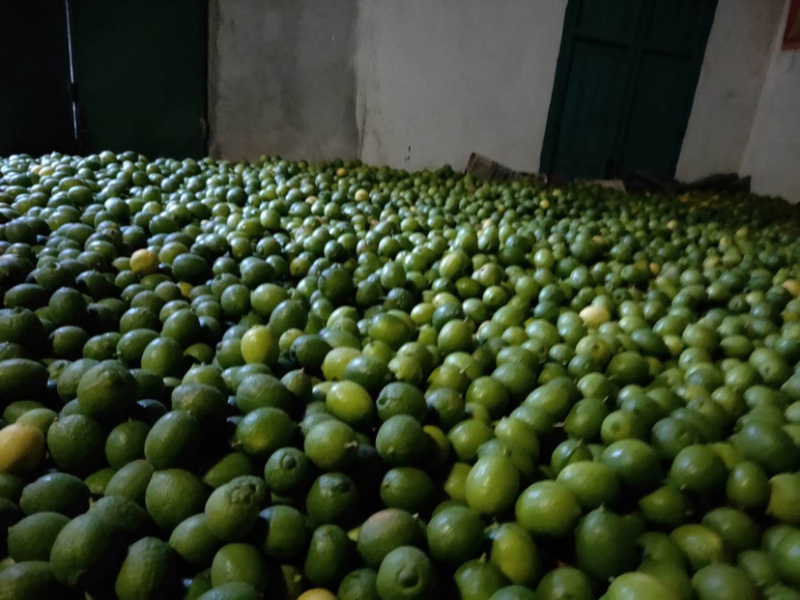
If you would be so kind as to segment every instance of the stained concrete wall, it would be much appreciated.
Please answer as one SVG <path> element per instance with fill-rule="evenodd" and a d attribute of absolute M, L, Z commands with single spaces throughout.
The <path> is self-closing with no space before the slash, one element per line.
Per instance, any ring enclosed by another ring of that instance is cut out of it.
<path fill-rule="evenodd" d="M 462 169 L 471 150 L 481 152 L 513 168 L 534 171 L 538 169 L 556 67 L 567 0 L 499 0 L 489 3 L 479 0 L 408 0 L 401 2 L 385 0 L 362 0 L 360 4 L 356 63 L 357 83 L 357 110 L 360 138 L 360 157 L 366 162 L 415 169 L 449 164 Z"/>
<path fill-rule="evenodd" d="M 335 157 L 356 157 L 358 137 L 355 114 L 355 76 L 353 68 L 354 34 L 358 4 L 352 0 L 269 0 L 210 0 L 209 29 L 209 100 L 210 154 L 234 160 L 256 158 L 262 154 L 279 154 L 288 158 L 319 161 Z"/>
<path fill-rule="evenodd" d="M 477 0 L 327 0 L 323 2 L 308 0 L 210 0 L 209 97 L 210 154 L 231 159 L 253 158 L 266 153 L 315 161 L 337 157 L 358 157 L 367 162 L 410 168 L 437 167 L 447 162 L 463 168 L 470 150 L 485 153 L 515 168 L 538 170 L 567 0 L 498 0 L 490 4 Z"/>
<path fill-rule="evenodd" d="M 711 174 L 725 172 L 738 172 L 744 156 L 764 83 L 769 68 L 773 42 L 783 9 L 784 0 L 719 0 L 714 22 L 710 34 L 689 122 L 683 143 L 676 176 L 682 180 L 694 180 Z"/>
<path fill-rule="evenodd" d="M 754 121 L 741 172 L 752 175 L 754 188 L 761 193 L 781 196 L 793 202 L 800 202 L 800 51 L 785 51 L 780 49 L 789 4 L 787 0 L 781 24 L 775 35 L 769 68 Z"/>

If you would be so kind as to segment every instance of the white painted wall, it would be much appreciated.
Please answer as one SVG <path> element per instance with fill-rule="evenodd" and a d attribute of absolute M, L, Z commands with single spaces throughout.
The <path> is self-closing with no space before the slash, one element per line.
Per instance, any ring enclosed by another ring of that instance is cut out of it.
<path fill-rule="evenodd" d="M 356 100 L 360 156 L 365 162 L 414 169 L 450 164 L 462 169 L 471 151 L 479 152 L 513 168 L 534 171 L 538 169 L 557 61 L 567 0 L 500 0 L 490 3 L 479 0 L 361 0 L 357 27 L 356 66 L 357 95 Z"/>
<path fill-rule="evenodd" d="M 775 34 L 770 63 L 741 169 L 742 173 L 751 174 L 753 179 L 753 189 L 759 193 L 782 196 L 793 202 L 800 202 L 800 51 L 782 51 L 780 47 L 789 4 L 787 0 L 781 23 Z"/>
<path fill-rule="evenodd" d="M 770 63 L 773 41 L 783 12 L 784 0 L 719 0 L 714 22 L 710 34 L 690 118 L 684 139 L 676 174 L 677 179 L 691 181 L 714 173 L 738 172 L 744 156 L 762 89 Z"/>

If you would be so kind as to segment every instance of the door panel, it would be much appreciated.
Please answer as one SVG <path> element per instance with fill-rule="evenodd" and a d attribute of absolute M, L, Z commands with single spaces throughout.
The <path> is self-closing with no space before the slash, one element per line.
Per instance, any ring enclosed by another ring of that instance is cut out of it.
<path fill-rule="evenodd" d="M 583 2 L 580 7 L 577 23 L 577 32 L 582 36 L 592 37 L 604 41 L 623 43 L 631 43 L 636 30 L 641 0 L 596 0 L 588 2 Z"/>
<path fill-rule="evenodd" d="M 35 156 L 55 151 L 67 153 L 74 150 L 74 133 L 70 84 L 65 2 L 52 0 L 27 0 L 23 2 L 0 2 L 0 63 L 2 67 L 0 78 L 0 155 L 27 153 Z"/>
<path fill-rule="evenodd" d="M 140 0 L 136 2 L 109 2 L 105 0 L 72 0 L 74 55 L 83 140 L 88 152 L 134 150 L 149 156 L 198 157 L 205 155 L 207 0 Z"/>
<path fill-rule="evenodd" d="M 627 52 L 624 47 L 605 44 L 599 44 L 578 40 L 574 47 L 572 68 L 562 116 L 563 127 L 555 160 L 555 171 L 568 175 L 588 173 L 588 177 L 602 177 L 611 151 L 606 142 L 613 135 L 618 123 L 627 67 Z"/>
<path fill-rule="evenodd" d="M 715 0 L 569 0 L 540 168 L 542 172 L 568 177 L 594 178 L 620 175 L 629 170 L 639 170 L 658 176 L 673 176 L 678 159 L 716 6 Z"/>
<path fill-rule="evenodd" d="M 648 19 L 644 37 L 644 48 L 688 56 L 695 52 L 695 48 L 706 26 L 705 14 L 708 9 L 708 2 L 693 0 L 654 0 L 653 7 Z"/>
<path fill-rule="evenodd" d="M 650 54 L 643 57 L 633 93 L 626 134 L 621 153 L 621 162 L 627 169 L 663 173 L 675 172 L 675 148 L 680 146 L 685 128 L 682 110 L 686 103 L 687 86 L 686 82 L 690 74 L 691 64 L 688 59 L 656 54 Z"/>

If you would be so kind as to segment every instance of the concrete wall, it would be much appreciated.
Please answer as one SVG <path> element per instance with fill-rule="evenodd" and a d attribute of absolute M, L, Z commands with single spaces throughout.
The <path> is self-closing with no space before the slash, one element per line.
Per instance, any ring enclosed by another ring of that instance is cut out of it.
<path fill-rule="evenodd" d="M 490 5 L 479 0 L 327 0 L 323 2 L 311 0 L 210 0 L 209 104 L 210 154 L 231 159 L 253 158 L 266 153 L 316 161 L 338 157 L 358 157 L 367 162 L 414 169 L 451 163 L 457 168 L 463 167 L 471 150 L 482 152 L 513 167 L 537 171 L 548 111 L 567 0 L 498 0 Z"/>
<path fill-rule="evenodd" d="M 567 0 L 500 0 L 490 3 L 477 0 L 407 0 L 400 2 L 385 0 L 362 0 L 360 4 L 356 66 L 360 157 L 366 162 L 415 169 L 449 164 L 462 169 L 471 150 L 481 152 L 513 168 L 538 171 Z"/>
<path fill-rule="evenodd" d="M 775 34 L 770 63 L 741 170 L 753 176 L 753 189 L 760 193 L 782 196 L 793 202 L 800 202 L 800 51 L 784 51 L 780 49 L 788 6 L 788 0 L 780 26 Z"/>
<path fill-rule="evenodd" d="M 234 160 L 256 158 L 262 154 L 279 154 L 288 158 L 319 161 L 335 157 L 356 157 L 358 137 L 355 114 L 355 78 L 352 62 L 357 3 L 351 0 L 326 0 L 322 2 L 310 0 L 210 0 L 209 101 L 210 154 Z"/>
<path fill-rule="evenodd" d="M 411 169 L 436 168 L 447 162 L 461 169 L 471 151 L 484 153 L 516 169 L 537 170 L 544 137 L 567 0 L 497 0 L 491 4 L 477 0 L 271 0 L 210 0 L 209 96 L 210 154 L 236 160 L 274 154 L 317 161 L 341 157 Z M 678 178 L 689 180 L 727 170 L 753 175 L 753 190 L 800 200 L 800 52 L 780 53 L 777 45 L 788 0 L 719 0 L 677 171 Z"/>
<path fill-rule="evenodd" d="M 719 0 L 714 22 L 709 38 L 692 110 L 681 152 L 676 175 L 679 179 L 691 181 L 711 174 L 725 172 L 738 172 L 744 156 L 762 90 L 769 66 L 775 34 L 783 12 L 784 0 Z"/>

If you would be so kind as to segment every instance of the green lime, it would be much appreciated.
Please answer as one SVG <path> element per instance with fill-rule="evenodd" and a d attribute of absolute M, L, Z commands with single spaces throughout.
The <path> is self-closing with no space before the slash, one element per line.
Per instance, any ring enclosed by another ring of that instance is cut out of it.
<path fill-rule="evenodd" d="M 305 516 L 292 506 L 276 505 L 262 511 L 259 515 L 259 521 L 257 525 L 257 530 L 266 529 L 263 537 L 262 550 L 267 558 L 283 561 L 293 560 L 299 556 L 305 548 L 308 540 L 308 524 Z"/>
<path fill-rule="evenodd" d="M 412 546 L 401 546 L 390 551 L 380 564 L 376 581 L 376 587 L 381 600 L 403 600 L 420 599 L 430 597 L 435 587 L 435 573 L 433 565 L 430 560 L 424 552 Z"/>
<path fill-rule="evenodd" d="M 343 578 L 339 586 L 336 596 L 339 600 L 380 600 L 377 590 L 377 572 L 371 569 L 364 568 L 352 571 Z"/>
<path fill-rule="evenodd" d="M 331 381 L 340 380 L 344 378 L 345 369 L 351 360 L 360 355 L 360 351 L 356 349 L 348 347 L 338 347 L 332 349 L 327 353 L 321 366 L 322 373 L 326 380 Z"/>
<path fill-rule="evenodd" d="M 84 374 L 99 363 L 96 360 L 82 358 L 70 363 L 62 372 L 57 381 L 57 390 L 59 396 L 65 403 L 77 397 L 77 390 L 81 379 Z M 7 360 L 2 364 L 8 364 Z"/>
<path fill-rule="evenodd" d="M 442 388 L 429 390 L 425 397 L 425 401 L 427 405 L 429 416 L 434 418 L 434 422 L 438 423 L 443 429 L 448 430 L 455 426 L 464 418 L 465 410 L 465 405 L 464 401 L 459 393 L 451 388 Z M 380 395 L 377 402 L 378 406 L 379 416 L 381 415 L 382 403 Z M 382 420 L 386 419 L 381 416 Z"/>
<path fill-rule="evenodd" d="M 375 405 L 367 390 L 357 383 L 350 381 L 341 381 L 333 384 L 327 394 L 326 399 L 326 405 L 330 413 L 347 424 L 360 429 L 368 426 L 372 420 L 375 409 Z"/>
<path fill-rule="evenodd" d="M 357 543 L 357 551 L 368 567 L 377 568 L 388 553 L 400 546 L 420 546 L 423 538 L 423 531 L 421 525 L 410 513 L 400 509 L 388 508 L 373 514 L 360 526 Z"/>
<path fill-rule="evenodd" d="M 375 440 L 375 447 L 382 458 L 390 464 L 400 466 L 411 465 L 422 457 L 426 449 L 426 436 L 419 422 L 411 416 L 405 415 L 395 415 L 384 422 L 378 430 Z"/>
<path fill-rule="evenodd" d="M 236 429 L 236 438 L 245 454 L 252 457 L 263 459 L 267 458 L 276 450 L 290 444 L 295 435 L 297 426 L 285 412 L 279 409 L 267 407 L 254 410 L 246 415 L 239 423 Z"/>
<path fill-rule="evenodd" d="M 670 535 L 672 539 L 684 553 L 694 571 L 712 563 L 725 561 L 726 556 L 722 538 L 712 529 L 703 525 L 687 524 L 674 529 Z"/>
<path fill-rule="evenodd" d="M 254 289 L 250 295 L 250 301 L 254 311 L 263 317 L 269 317 L 279 304 L 288 298 L 288 291 L 279 285 L 268 283 L 263 283 Z"/>
<path fill-rule="evenodd" d="M 409 415 L 420 421 L 425 417 L 427 410 L 427 404 L 424 396 L 418 388 L 406 382 L 392 382 L 382 388 L 376 402 L 378 417 L 384 422 L 393 416 L 401 414 Z"/>
<path fill-rule="evenodd" d="M 263 373 L 255 373 L 243 376 L 236 388 L 236 406 L 244 413 L 249 413 L 257 409 L 268 407 L 280 409 L 289 412 L 293 407 L 294 399 L 291 393 L 281 381 L 272 375 Z"/>
<path fill-rule="evenodd" d="M 152 537 L 144 537 L 130 546 L 117 576 L 115 590 L 117 597 L 121 600 L 131 600 L 143 597 L 156 597 L 174 592 L 178 584 L 177 575 L 177 567 L 173 551 L 166 542 Z"/>
<path fill-rule="evenodd" d="M 493 432 L 490 426 L 485 423 L 476 419 L 469 419 L 460 422 L 449 431 L 448 436 L 453 449 L 458 458 L 463 461 L 473 461 L 477 456 L 478 448 L 484 443 L 493 437 Z"/>
<path fill-rule="evenodd" d="M 188 471 L 180 469 L 169 469 L 154 472 L 146 488 L 145 505 L 153 520 L 161 529 L 170 532 L 187 518 L 202 511 L 206 501 L 207 492 L 200 479 Z"/>
<path fill-rule="evenodd" d="M 490 562 L 498 567 L 503 574 L 513 583 L 533 588 L 539 581 L 541 577 L 541 560 L 539 550 L 530 535 L 518 525 L 513 523 L 506 523 L 489 531 L 489 536 L 491 540 Z"/>
<path fill-rule="evenodd" d="M 627 600 L 633 598 L 645 598 L 655 600 L 678 600 L 679 597 L 667 586 L 654 576 L 645 573 L 633 572 L 623 574 L 616 578 L 614 580 L 609 587 L 607 593 L 608 600 Z"/>
<path fill-rule="evenodd" d="M 671 538 L 668 534 L 659 532 L 650 531 L 639 535 L 637 539 L 637 544 L 641 548 L 643 559 L 658 562 L 675 563 L 680 568 L 685 571 L 688 567 L 687 559 L 680 548 Z"/>
<path fill-rule="evenodd" d="M 770 490 L 769 501 L 766 513 L 784 523 L 790 523 L 794 525 L 800 525 L 800 475 L 793 473 L 782 473 L 774 476 L 770 480 Z"/>
<path fill-rule="evenodd" d="M 499 589 L 493 593 L 489 600 L 537 600 L 538 598 L 537 594 L 531 589 L 522 585 L 511 585 Z"/>
<path fill-rule="evenodd" d="M 182 383 L 173 389 L 171 396 L 171 409 L 185 411 L 191 414 L 203 424 L 207 425 L 218 422 L 226 413 L 227 405 L 226 398 L 221 391 L 210 385 L 196 383 L 192 384 Z"/>
<path fill-rule="evenodd" d="M 282 496 L 292 496 L 306 492 L 313 480 L 313 470 L 312 463 L 308 456 L 296 448 L 286 447 L 277 450 L 269 457 L 264 468 L 264 480 L 271 491 Z"/>
<path fill-rule="evenodd" d="M 49 561 L 51 549 L 59 533 L 70 520 L 67 516 L 53 512 L 40 512 L 24 518 L 8 529 L 8 554 L 17 563 L 28 561 Z"/>
<path fill-rule="evenodd" d="M 636 413 L 625 410 L 618 410 L 610 413 L 603 419 L 601 426 L 600 433 L 603 443 L 609 445 L 622 440 L 639 439 L 645 439 L 647 436 L 647 425 Z"/>
<path fill-rule="evenodd" d="M 214 489 L 219 487 L 240 476 L 253 475 L 254 471 L 252 463 L 246 455 L 240 452 L 234 452 L 224 456 L 206 470 L 202 478 L 204 483 Z"/>
<path fill-rule="evenodd" d="M 221 547 L 214 556 L 211 566 L 211 583 L 215 587 L 234 582 L 246 583 L 258 590 L 263 590 L 267 584 L 265 564 L 261 554 L 256 547 L 245 543 L 231 543 Z"/>
<path fill-rule="evenodd" d="M 537 369 L 527 364 L 519 362 L 507 362 L 498 365 L 496 369 L 492 372 L 491 377 L 503 385 L 509 392 L 511 397 L 514 401 L 519 402 L 526 398 L 527 395 L 533 391 L 537 384 Z"/>
<path fill-rule="evenodd" d="M 688 503 L 686 497 L 678 490 L 668 486 L 663 486 L 640 498 L 638 504 L 641 515 L 651 525 L 661 528 L 675 528 L 685 521 L 688 509 Z"/>
<path fill-rule="evenodd" d="M 770 554 L 775 562 L 775 566 L 778 572 L 786 583 L 791 586 L 800 586 L 800 532 L 795 531 L 786 534 Z"/>
<path fill-rule="evenodd" d="M 249 533 L 256 521 L 262 506 L 266 498 L 266 489 L 263 483 L 259 478 L 252 476 L 243 476 L 234 479 L 227 483 L 215 489 L 211 494 L 205 504 L 205 515 L 208 528 L 215 537 L 224 542 L 230 542 L 242 539 Z"/>
<path fill-rule="evenodd" d="M 460 598 L 464 600 L 478 600 L 490 597 L 500 589 L 508 584 L 508 580 L 498 567 L 492 563 L 484 563 L 478 560 L 471 560 L 462 564 L 456 571 L 454 577 Z"/>
<path fill-rule="evenodd" d="M 721 538 L 726 548 L 732 555 L 736 555 L 743 551 L 756 547 L 760 542 L 761 533 L 758 524 L 744 512 L 730 507 L 719 507 L 708 512 L 703 516 L 702 524 L 716 532 Z"/>
<path fill-rule="evenodd" d="M 434 498 L 436 490 L 433 480 L 425 471 L 411 467 L 396 467 L 386 472 L 380 484 L 380 498 L 384 505 L 390 508 L 402 509 L 414 513 L 421 511 L 429 507 Z"/>
<path fill-rule="evenodd" d="M 692 578 L 692 587 L 700 600 L 712 599 L 729 597 L 746 600 L 756 600 L 760 595 L 744 570 L 727 564 L 712 564 L 699 569 Z"/>
<path fill-rule="evenodd" d="M 775 474 L 795 470 L 800 466 L 800 448 L 796 446 L 790 436 L 778 426 L 760 421 L 750 421 L 740 429 L 737 435 L 737 445 L 747 459 L 755 462 L 762 466 L 768 474 Z"/>
<path fill-rule="evenodd" d="M 582 507 L 589 509 L 612 505 L 620 495 L 620 483 L 617 474 L 607 465 L 601 462 L 583 461 L 577 461 L 564 466 L 557 475 L 556 481 L 563 485 L 573 493 Z"/>
<path fill-rule="evenodd" d="M 142 355 L 141 362 L 141 367 L 162 377 L 178 377 L 183 375 L 184 363 L 183 349 L 178 342 L 170 338 L 164 337 L 159 337 L 150 342 L 145 349 Z"/>
<path fill-rule="evenodd" d="M 479 459 L 471 469 L 465 484 L 465 492 L 468 505 L 473 509 L 482 514 L 497 515 L 503 513 L 513 506 L 518 496 L 520 481 L 520 474 L 511 459 L 501 456 L 490 456 Z"/>
<path fill-rule="evenodd" d="M 355 433 L 349 425 L 335 419 L 327 419 L 311 427 L 305 435 L 304 446 L 304 451 L 318 469 L 325 471 L 340 471 L 345 469 L 356 459 L 358 444 Z"/>
<path fill-rule="evenodd" d="M 628 439 L 615 442 L 608 446 L 602 453 L 600 460 L 614 470 L 618 475 L 623 486 L 631 489 L 644 491 L 655 487 L 661 479 L 663 473 L 657 453 L 653 448 L 642 441 L 634 439 Z"/>
<path fill-rule="evenodd" d="M 639 566 L 638 571 L 653 576 L 666 587 L 673 591 L 678 598 L 693 598 L 691 582 L 689 576 L 684 568 L 673 562 L 650 560 L 645 560 Z"/>
<path fill-rule="evenodd" d="M 355 514 L 357 507 L 358 491 L 353 479 L 341 473 L 327 473 L 318 477 L 312 485 L 306 497 L 306 507 L 308 515 L 313 524 L 347 524 Z"/>
<path fill-rule="evenodd" d="M 169 538 L 169 545 L 182 559 L 191 564 L 205 565 L 210 563 L 220 546 L 220 541 L 210 532 L 205 513 L 200 513 L 186 518 L 174 528 Z"/>
<path fill-rule="evenodd" d="M 531 485 L 522 492 L 517 500 L 515 509 L 517 522 L 527 531 L 535 536 L 558 538 L 568 535 L 576 526 L 581 513 L 579 502 L 573 493 L 563 484 L 553 481 L 541 481 Z"/>
<path fill-rule="evenodd" d="M 189 466 L 195 462 L 201 450 L 203 434 L 200 423 L 191 413 L 181 410 L 175 410 L 169 412 L 159 419 L 148 432 L 143 447 L 143 453 L 148 462 L 157 470 Z"/>
<path fill-rule="evenodd" d="M 114 566 L 122 550 L 119 538 L 112 526 L 90 512 L 74 518 L 61 529 L 54 541 L 50 555 L 50 564 L 57 579 L 65 585 L 72 586 L 90 587 L 100 582 Z"/>
<path fill-rule="evenodd" d="M 144 451 L 145 441 L 150 430 L 148 425 L 140 421 L 131 420 L 121 423 L 111 430 L 106 440 L 105 453 L 107 461 L 113 468 L 118 469 L 131 462 L 144 457 Z"/>
<path fill-rule="evenodd" d="M 241 355 L 246 363 L 253 363 L 266 364 L 272 366 L 277 362 L 279 356 L 278 337 L 268 325 L 261 325 L 250 329 L 241 337 Z"/>
<path fill-rule="evenodd" d="M 711 447 L 702 445 L 691 445 L 680 451 L 673 461 L 669 476 L 681 490 L 689 493 L 702 494 L 711 494 L 722 489 L 727 478 L 727 470 L 722 460 Z"/>
<path fill-rule="evenodd" d="M 594 398 L 586 398 L 574 404 L 565 418 L 564 429 L 567 434 L 574 438 L 588 440 L 594 440 L 599 436 L 602 424 L 605 418 L 609 413 L 608 409 L 605 403 L 602 399 Z"/>
<path fill-rule="evenodd" d="M 25 479 L 19 476 L 6 473 L 0 473 L 0 498 L 8 500 L 14 503 L 18 503 L 23 490 L 26 485 Z"/>
<path fill-rule="evenodd" d="M 476 403 L 486 407 L 492 418 L 498 418 L 504 414 L 509 402 L 509 394 L 505 387 L 498 381 L 491 377 L 479 377 L 472 382 L 467 391 L 465 399 L 468 403 Z"/>
<path fill-rule="evenodd" d="M 56 579 L 52 565 L 45 561 L 29 561 L 18 563 L 12 563 L 0 569 L 0 588 L 9 600 L 25 600 L 32 598 L 66 597 L 67 591 Z"/>
<path fill-rule="evenodd" d="M 44 512 L 54 512 L 70 517 L 76 516 L 88 510 L 90 499 L 90 492 L 86 484 L 77 477 L 66 473 L 54 472 L 42 476 L 35 481 L 25 486 L 19 499 L 19 506 L 26 515 L 31 515 Z"/>
<path fill-rule="evenodd" d="M 296 329 L 303 330 L 306 325 L 308 317 L 308 313 L 300 302 L 296 300 L 284 300 L 277 305 L 271 313 L 269 319 L 269 325 L 274 333 L 279 337 L 286 331 L 290 329 Z"/>
<path fill-rule="evenodd" d="M 750 579 L 757 587 L 765 589 L 771 587 L 780 581 L 780 577 L 770 555 L 766 552 L 762 550 L 747 550 L 740 553 L 737 557 L 737 563 L 747 574 Z"/>
<path fill-rule="evenodd" d="M 47 445 L 52 459 L 62 470 L 74 473 L 89 473 L 101 465 L 104 459 L 104 448 L 106 433 L 98 422 L 80 413 L 57 419 L 48 430 Z"/>
<path fill-rule="evenodd" d="M 310 369 L 319 369 L 322 365 L 331 348 L 327 341 L 319 335 L 315 334 L 306 334 L 298 337 L 292 344 L 289 353 L 293 359 L 302 367 Z"/>
<path fill-rule="evenodd" d="M 129 414 L 137 398 L 137 385 L 135 379 L 121 363 L 114 361 L 105 361 L 93 367 L 83 374 L 77 389 L 77 398 L 83 414 L 101 421 L 117 422 Z"/>
<path fill-rule="evenodd" d="M 380 356 L 371 355 L 366 352 L 371 348 L 380 348 L 377 342 L 373 342 L 372 345 L 365 348 L 363 353 L 351 359 L 346 365 L 343 376 L 344 379 L 355 383 L 361 386 L 371 394 L 377 394 L 381 389 L 385 385 L 390 381 L 391 373 L 388 367 L 389 356 L 385 359 Z M 391 355 L 391 348 L 385 346 L 387 354 Z"/>
<path fill-rule="evenodd" d="M 117 533 L 126 544 L 140 538 L 152 530 L 152 522 L 149 515 L 142 507 L 131 500 L 115 496 L 109 496 L 98 499 L 90 508 L 90 513 L 96 516 L 115 529 Z"/>
<path fill-rule="evenodd" d="M 129 463 L 118 470 L 111 478 L 106 486 L 105 493 L 106 496 L 121 496 L 144 505 L 146 490 L 155 470 L 150 463 L 145 460 L 137 460 Z"/>
<path fill-rule="evenodd" d="M 625 523 L 620 516 L 608 510 L 601 508 L 589 512 L 581 521 L 575 533 L 575 545 L 577 564 L 584 572 L 597 579 L 606 579 L 617 576 L 634 568 L 636 564 L 636 548 L 635 539 L 627 534 Z"/>
<path fill-rule="evenodd" d="M 339 581 L 347 571 L 352 555 L 352 544 L 345 531 L 336 525 L 326 524 L 316 528 L 312 534 L 305 559 L 304 570 L 306 578 L 311 585 L 316 586 L 332 585 Z"/>

